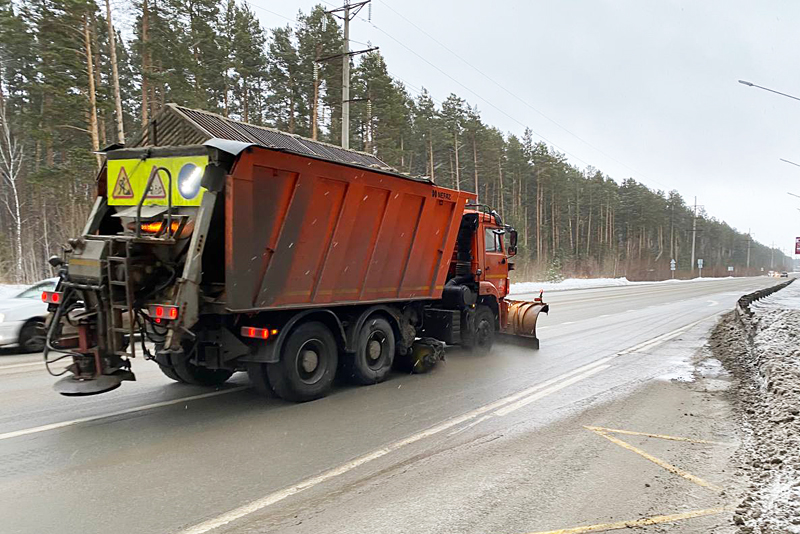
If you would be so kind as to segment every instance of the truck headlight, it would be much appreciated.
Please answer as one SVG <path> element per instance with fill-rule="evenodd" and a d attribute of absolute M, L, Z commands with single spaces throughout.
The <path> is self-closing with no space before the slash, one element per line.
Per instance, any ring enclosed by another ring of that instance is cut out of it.
<path fill-rule="evenodd" d="M 194 199 L 199 194 L 203 172 L 202 168 L 192 163 L 188 163 L 183 165 L 178 174 L 178 188 L 180 193 L 185 199 L 190 200 Z"/>

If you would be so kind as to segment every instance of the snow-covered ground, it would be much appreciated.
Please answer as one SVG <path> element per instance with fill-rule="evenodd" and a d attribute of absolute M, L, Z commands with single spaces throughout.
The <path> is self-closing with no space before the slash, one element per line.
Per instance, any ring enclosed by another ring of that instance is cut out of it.
<path fill-rule="evenodd" d="M 624 277 L 618 278 L 594 278 L 586 279 L 572 278 L 557 282 L 523 282 L 511 284 L 510 293 L 515 294 L 533 293 L 542 290 L 548 292 L 581 289 L 636 285 L 661 284 L 686 283 L 701 281 L 726 280 L 733 277 L 721 277 L 717 278 L 707 277 L 702 277 L 686 280 L 673 279 L 653 282 L 647 281 L 642 282 L 630 281 Z"/>
<path fill-rule="evenodd" d="M 734 374 L 738 382 L 735 392 L 743 429 L 742 445 L 737 454 L 743 489 L 741 500 L 734 513 L 734 522 L 739 528 L 739 533 L 785 533 L 800 534 L 800 419 L 800 283 L 796 282 L 751 306 L 753 317 L 743 314 L 741 319 L 730 318 L 717 327 L 710 341 L 715 353 Z"/>

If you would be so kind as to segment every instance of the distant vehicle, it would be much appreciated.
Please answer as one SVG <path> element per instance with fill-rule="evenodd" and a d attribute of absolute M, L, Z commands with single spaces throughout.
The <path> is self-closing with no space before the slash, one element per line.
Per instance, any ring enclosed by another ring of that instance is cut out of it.
<path fill-rule="evenodd" d="M 782 278 L 788 278 L 788 272 L 784 272 L 786 271 L 782 272 L 781 271 L 780 276 Z"/>
<path fill-rule="evenodd" d="M 24 351 L 35 352 L 43 350 L 45 337 L 43 328 L 47 310 L 47 304 L 42 301 L 42 292 L 51 291 L 55 288 L 58 278 L 40 281 L 13 297 L 0 299 L 0 346 L 18 344 Z"/>

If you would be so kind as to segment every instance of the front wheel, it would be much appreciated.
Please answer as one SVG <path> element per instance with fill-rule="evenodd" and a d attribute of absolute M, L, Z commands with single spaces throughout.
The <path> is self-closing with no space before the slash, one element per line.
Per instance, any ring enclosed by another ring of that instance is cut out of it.
<path fill-rule="evenodd" d="M 494 313 L 487 305 L 478 305 L 475 311 L 473 327 L 470 333 L 462 343 L 464 346 L 480 353 L 488 353 L 493 345 L 496 331 L 496 325 Z"/>
<path fill-rule="evenodd" d="M 304 402 L 323 397 L 328 394 L 334 379 L 338 361 L 338 349 L 332 333 L 323 323 L 312 321 L 300 325 L 292 331 L 281 349 L 280 362 L 267 364 L 266 371 L 268 381 L 277 395 L 286 400 L 297 402 Z"/>

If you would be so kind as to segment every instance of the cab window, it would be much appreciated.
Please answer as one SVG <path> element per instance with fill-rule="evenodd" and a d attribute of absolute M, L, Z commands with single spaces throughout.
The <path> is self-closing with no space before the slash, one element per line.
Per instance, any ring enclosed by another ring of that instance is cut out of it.
<path fill-rule="evenodd" d="M 502 234 L 497 233 L 496 229 L 486 228 L 485 231 L 485 252 L 490 253 L 498 253 L 502 252 Z"/>

